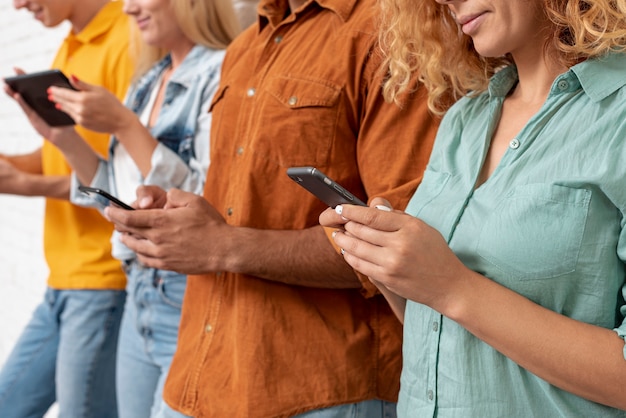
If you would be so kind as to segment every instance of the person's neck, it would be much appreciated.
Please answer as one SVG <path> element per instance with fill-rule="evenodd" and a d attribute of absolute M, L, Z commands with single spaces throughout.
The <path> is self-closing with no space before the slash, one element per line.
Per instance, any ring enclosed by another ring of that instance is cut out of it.
<path fill-rule="evenodd" d="M 97 14 L 110 0 L 77 0 L 73 9 L 72 14 L 68 19 L 71 24 L 73 33 L 78 33 L 82 31 Z"/>
<path fill-rule="evenodd" d="M 288 0 L 289 7 L 290 9 L 290 13 L 292 13 L 302 6 L 302 5 L 306 3 L 307 0 Z"/>
<path fill-rule="evenodd" d="M 178 43 L 177 47 L 170 50 L 170 54 L 172 62 L 171 66 L 172 70 L 176 69 L 184 60 L 185 58 L 193 48 L 195 44 L 189 40 L 185 40 Z"/>
<path fill-rule="evenodd" d="M 567 67 L 559 63 L 551 57 L 557 56 L 555 51 L 552 55 L 542 50 L 534 56 L 513 56 L 518 73 L 519 81 L 513 93 L 518 99 L 529 104 L 533 103 L 544 102 L 548 95 L 552 85 L 557 76 L 567 71 Z"/>

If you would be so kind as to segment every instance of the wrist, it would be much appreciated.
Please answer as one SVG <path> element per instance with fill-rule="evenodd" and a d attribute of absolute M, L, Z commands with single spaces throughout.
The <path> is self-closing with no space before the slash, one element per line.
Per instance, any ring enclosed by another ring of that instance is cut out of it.
<path fill-rule="evenodd" d="M 128 135 L 136 129 L 138 125 L 142 125 L 138 118 L 136 114 L 129 109 L 124 106 L 118 118 L 116 118 L 116 124 L 111 131 L 111 134 L 119 138 L 123 138 Z"/>
<path fill-rule="evenodd" d="M 219 256 L 219 271 L 226 271 L 234 273 L 247 273 L 244 261 L 250 255 L 247 247 L 248 239 L 252 239 L 248 228 L 233 226 L 226 224 L 224 226 L 225 230 L 223 236 L 221 248 L 223 253 Z"/>

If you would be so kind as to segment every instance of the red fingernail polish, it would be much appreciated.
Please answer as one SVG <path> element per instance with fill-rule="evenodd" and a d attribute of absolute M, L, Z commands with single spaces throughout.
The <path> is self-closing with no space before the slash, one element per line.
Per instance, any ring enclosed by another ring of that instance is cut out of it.
<path fill-rule="evenodd" d="M 60 110 L 61 109 L 61 105 L 57 103 L 55 104 L 55 108 L 56 108 Z"/>
<path fill-rule="evenodd" d="M 79 81 L 78 77 L 76 75 L 72 74 L 71 77 L 72 81 L 77 82 Z"/>

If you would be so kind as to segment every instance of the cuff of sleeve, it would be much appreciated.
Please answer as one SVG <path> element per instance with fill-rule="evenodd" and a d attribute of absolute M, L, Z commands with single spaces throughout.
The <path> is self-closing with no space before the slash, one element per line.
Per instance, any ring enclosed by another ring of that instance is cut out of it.
<path fill-rule="evenodd" d="M 92 197 L 78 190 L 78 188 L 81 184 L 77 177 L 76 173 L 72 171 L 70 178 L 70 201 L 74 204 L 79 206 L 96 208 L 102 210 L 108 205 L 108 201 L 106 199 L 98 197 Z M 99 188 L 106 189 L 108 184 L 106 170 L 106 165 L 101 161 L 90 186 Z"/>
<path fill-rule="evenodd" d="M 370 281 L 368 277 L 357 271 L 355 271 L 360 282 L 361 282 L 362 288 L 359 290 L 364 298 L 370 298 L 379 294 L 380 293 L 374 284 Z M 341 249 L 334 241 L 332 237 L 333 232 L 337 231 L 337 228 L 323 227 L 325 233 L 329 241 L 337 253 L 341 255 Z"/>
<path fill-rule="evenodd" d="M 162 143 L 158 143 L 152 154 L 151 159 L 152 168 L 144 180 L 144 184 L 158 185 L 166 191 L 172 188 L 181 188 L 181 187 L 189 173 L 189 167 L 177 154 Z M 197 181 L 184 189 L 198 194 L 198 191 L 202 192 L 203 181 Z"/>

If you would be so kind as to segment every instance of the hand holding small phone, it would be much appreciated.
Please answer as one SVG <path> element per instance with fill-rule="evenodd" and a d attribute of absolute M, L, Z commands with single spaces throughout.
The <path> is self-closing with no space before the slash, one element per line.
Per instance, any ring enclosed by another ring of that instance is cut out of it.
<path fill-rule="evenodd" d="M 78 189 L 82 192 L 89 195 L 96 194 L 105 198 L 115 205 L 123 209 L 130 210 L 134 210 L 134 208 L 118 199 L 107 192 L 101 189 L 84 186 L 79 186 Z"/>

